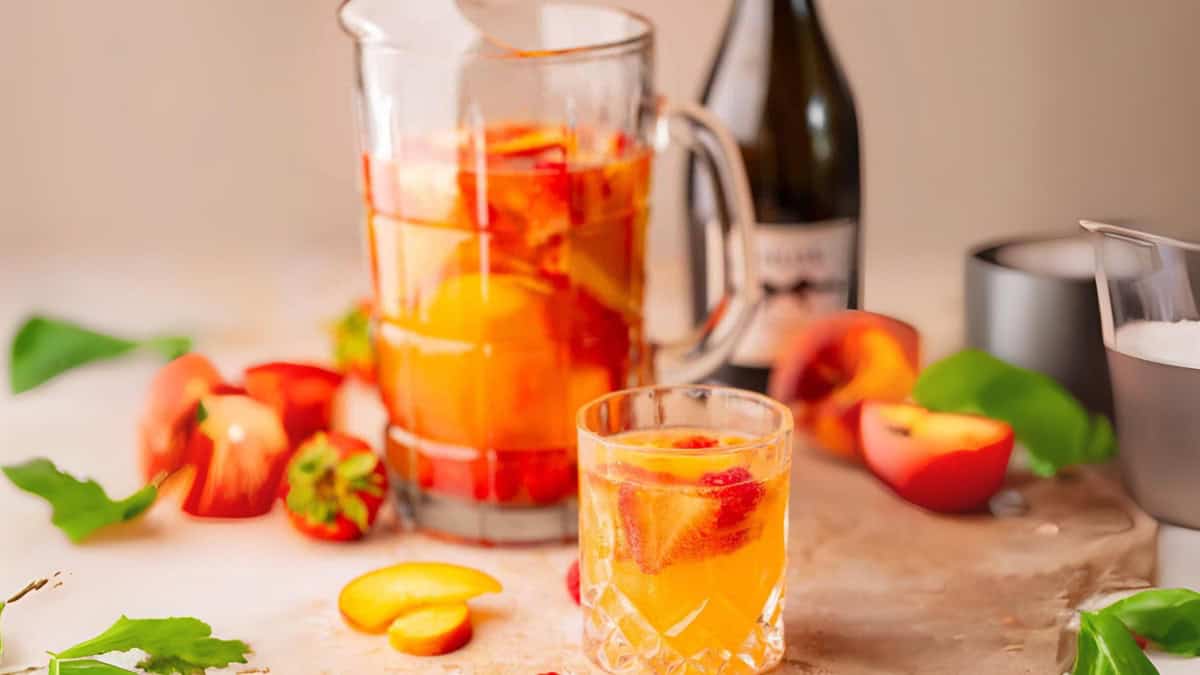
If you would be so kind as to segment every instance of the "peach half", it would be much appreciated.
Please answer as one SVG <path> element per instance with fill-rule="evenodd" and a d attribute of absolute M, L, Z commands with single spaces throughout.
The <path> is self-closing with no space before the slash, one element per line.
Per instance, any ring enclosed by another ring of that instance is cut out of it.
<path fill-rule="evenodd" d="M 907 398 L 916 380 L 919 367 L 920 336 L 911 325 L 887 316 L 853 309 L 813 320 L 781 349 L 772 371 L 768 389 L 771 396 L 791 405 L 797 426 L 818 447 L 837 456 L 855 458 L 860 454 L 859 419 L 864 401 L 901 402 Z"/>
<path fill-rule="evenodd" d="M 870 469 L 904 499 L 930 510 L 949 513 L 969 511 L 982 507 L 1002 486 L 1014 443 L 1014 433 L 1008 423 L 972 415 L 931 412 L 916 405 L 871 403 L 864 407 L 861 419 L 864 460 Z"/>

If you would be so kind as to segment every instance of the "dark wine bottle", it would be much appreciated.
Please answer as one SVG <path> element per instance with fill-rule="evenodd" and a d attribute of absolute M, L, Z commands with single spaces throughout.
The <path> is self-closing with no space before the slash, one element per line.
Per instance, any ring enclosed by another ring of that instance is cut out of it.
<path fill-rule="evenodd" d="M 860 171 L 858 122 L 852 95 L 823 31 L 814 0 L 740 0 L 733 9 L 702 100 L 727 125 L 739 142 L 754 199 L 758 229 L 755 254 L 765 298 L 729 361 L 711 379 L 722 383 L 760 391 L 765 390 L 771 365 L 780 346 L 814 316 L 858 306 L 860 294 Z M 698 315 L 706 314 L 710 301 L 704 290 L 723 287 L 722 266 L 704 265 L 706 259 L 718 256 L 735 265 L 740 255 L 722 251 L 710 178 L 699 159 L 693 159 L 687 171 L 695 306 Z"/>

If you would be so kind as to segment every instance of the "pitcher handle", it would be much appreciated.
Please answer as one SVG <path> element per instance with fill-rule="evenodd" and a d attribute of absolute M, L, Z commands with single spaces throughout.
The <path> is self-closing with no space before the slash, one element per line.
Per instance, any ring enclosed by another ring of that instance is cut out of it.
<path fill-rule="evenodd" d="M 717 213 L 722 222 L 721 232 L 740 239 L 741 265 L 730 265 L 721 297 L 704 321 L 680 341 L 654 345 L 656 381 L 668 384 L 700 381 L 715 371 L 727 360 L 747 327 L 762 296 L 754 252 L 755 219 L 753 202 L 744 166 L 735 140 L 714 115 L 701 106 L 688 102 L 675 103 L 659 98 L 654 120 L 656 145 L 660 150 L 672 142 L 680 142 L 672 132 L 672 123 L 683 125 L 689 136 L 682 144 L 707 158 L 715 176 Z"/>

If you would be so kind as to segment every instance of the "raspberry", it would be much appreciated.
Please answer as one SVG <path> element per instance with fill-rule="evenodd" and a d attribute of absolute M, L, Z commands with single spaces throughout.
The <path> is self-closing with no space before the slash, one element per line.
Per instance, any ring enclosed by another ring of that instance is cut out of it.
<path fill-rule="evenodd" d="M 673 443 L 672 447 L 679 449 L 700 449 L 717 447 L 719 443 L 717 439 L 709 436 L 695 435 L 682 438 L 677 440 Z"/>
<path fill-rule="evenodd" d="M 575 560 L 569 568 L 566 577 L 566 581 L 567 589 L 576 604 L 580 605 L 580 578 L 579 561 Z"/>
<path fill-rule="evenodd" d="M 716 518 L 716 525 L 721 528 L 736 525 L 745 520 L 756 507 L 766 492 L 761 484 L 752 480 L 752 474 L 744 467 L 734 467 L 720 472 L 703 474 L 700 479 L 701 485 L 717 488 L 710 493 L 721 501 Z"/>

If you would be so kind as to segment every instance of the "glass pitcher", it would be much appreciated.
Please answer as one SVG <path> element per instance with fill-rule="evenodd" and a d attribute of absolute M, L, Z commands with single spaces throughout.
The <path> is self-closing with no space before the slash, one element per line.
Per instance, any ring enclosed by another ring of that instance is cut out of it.
<path fill-rule="evenodd" d="M 735 142 L 702 108 L 656 97 L 652 81 L 654 33 L 649 21 L 631 12 L 564 2 L 526 2 L 351 0 L 340 8 L 341 22 L 357 42 L 357 82 L 366 224 L 377 311 L 378 383 L 390 420 L 386 436 L 387 460 L 418 529 L 483 545 L 570 540 L 577 531 L 574 414 L 582 404 L 610 391 L 652 382 L 699 380 L 725 360 L 759 297 L 752 257 L 725 266 L 734 272 L 713 315 L 680 345 L 648 345 L 643 329 L 646 234 L 652 154 L 676 139 L 712 165 L 727 236 L 740 237 L 739 251 L 752 251 L 753 209 Z"/>
<path fill-rule="evenodd" d="M 1122 474 L 1133 496 L 1147 512 L 1165 521 L 1200 529 L 1200 419 L 1196 406 L 1200 389 L 1200 244 L 1175 240 L 1134 229 L 1089 221 L 1080 221 L 1093 235 L 1096 253 L 1096 275 L 1103 334 L 1112 381 Z"/>

